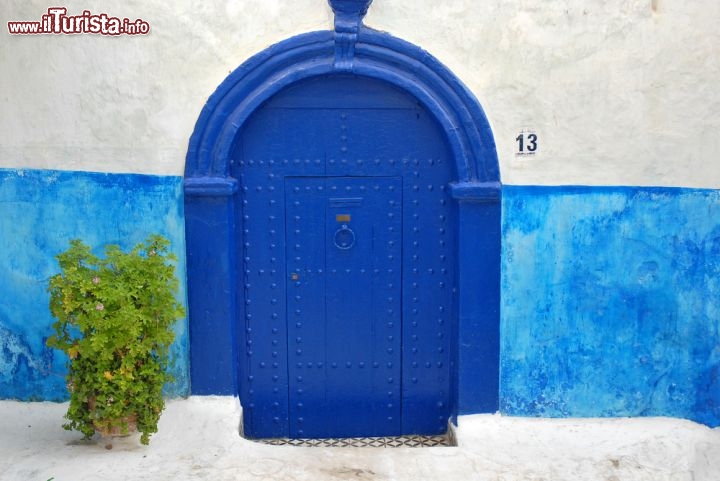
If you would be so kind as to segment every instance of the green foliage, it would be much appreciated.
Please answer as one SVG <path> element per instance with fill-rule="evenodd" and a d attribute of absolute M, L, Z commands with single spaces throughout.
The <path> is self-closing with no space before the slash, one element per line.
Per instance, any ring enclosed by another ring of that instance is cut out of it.
<path fill-rule="evenodd" d="M 175 296 L 178 284 L 173 263 L 176 259 L 168 250 L 169 240 L 155 234 L 126 254 L 116 245 L 106 246 L 104 259 L 93 255 L 90 248 L 79 240 L 73 240 L 69 249 L 57 256 L 62 272 L 52 277 L 49 284 L 51 314 L 58 320 L 53 324 L 54 334 L 47 341 L 48 346 L 62 350 L 69 357 L 67 383 L 71 398 L 64 428 L 78 430 L 88 438 L 97 431 L 103 434 L 117 433 L 124 434 L 135 425 L 142 434 L 141 442 L 148 445 L 150 434 L 157 432 L 157 424 L 164 405 L 161 388 L 173 378 L 167 371 L 170 345 L 174 339 L 172 324 L 186 314 Z"/>

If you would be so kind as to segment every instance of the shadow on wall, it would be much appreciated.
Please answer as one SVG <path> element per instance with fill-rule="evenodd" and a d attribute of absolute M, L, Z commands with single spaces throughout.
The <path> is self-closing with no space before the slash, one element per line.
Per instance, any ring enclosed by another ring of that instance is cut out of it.
<path fill-rule="evenodd" d="M 68 248 L 70 239 L 80 238 L 100 252 L 105 244 L 114 243 L 126 249 L 145 239 L 149 233 L 159 233 L 171 240 L 173 253 L 178 257 L 177 275 L 181 282 L 179 297 L 185 305 L 185 251 L 182 191 L 182 178 L 126 174 L 109 174 L 59 171 L 0 169 L 0 237 L 3 241 L 3 248 L 0 252 L 0 392 L 0 398 L 59 401 L 67 398 L 64 355 L 47 348 L 45 342 L 54 321 L 49 311 L 48 280 L 60 270 L 54 256 Z M 170 396 L 189 394 L 187 320 L 175 325 L 176 341 L 171 350 L 175 383 L 166 387 Z"/>

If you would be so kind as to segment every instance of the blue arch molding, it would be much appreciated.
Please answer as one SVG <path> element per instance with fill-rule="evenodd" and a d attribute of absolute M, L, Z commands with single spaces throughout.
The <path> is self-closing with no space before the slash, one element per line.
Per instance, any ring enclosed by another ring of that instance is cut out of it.
<path fill-rule="evenodd" d="M 244 346 L 244 333 L 236 323 L 242 316 L 244 301 L 236 273 L 242 268 L 236 247 L 242 227 L 236 224 L 238 181 L 230 176 L 231 153 L 244 123 L 255 110 L 279 91 L 303 79 L 335 73 L 346 73 L 382 80 L 407 92 L 423 104 L 434 117 L 443 131 L 455 160 L 456 181 L 451 184 L 451 191 L 458 204 L 458 293 L 455 413 L 497 412 L 498 398 L 500 264 L 500 206 L 501 186 L 495 144 L 488 121 L 479 103 L 458 78 L 427 52 L 409 43 L 363 26 L 360 21 L 363 11 L 344 13 L 336 8 L 336 30 L 315 32 L 296 36 L 270 47 L 248 60 L 229 75 L 208 100 L 199 117 L 190 140 L 186 162 L 185 183 L 186 232 L 188 253 L 188 289 L 191 336 L 191 378 L 193 394 L 237 394 L 241 392 L 238 369 L 239 346 Z"/>

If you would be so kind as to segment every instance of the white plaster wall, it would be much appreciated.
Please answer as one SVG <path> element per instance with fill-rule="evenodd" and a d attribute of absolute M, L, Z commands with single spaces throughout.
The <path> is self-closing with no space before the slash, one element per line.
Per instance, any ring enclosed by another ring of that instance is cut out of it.
<path fill-rule="evenodd" d="M 657 185 L 719 188 L 720 184 L 720 33 L 720 3 L 716 0 L 573 0 L 375 0 L 365 23 L 422 46 L 450 67 L 480 99 L 493 126 L 505 184 Z M 71 15 L 84 10 L 146 20 L 152 27 L 148 36 L 110 38 L 92 35 L 66 36 L 10 36 L 5 29 L 7 20 L 37 20 L 51 4 L 38 1 L 4 0 L 0 12 L 0 167 L 29 167 L 181 175 L 188 139 L 205 100 L 232 69 L 266 46 L 301 32 L 330 28 L 332 16 L 325 0 L 261 0 L 191 1 L 129 0 L 122 2 L 64 1 Z M 523 129 L 533 129 L 540 145 L 534 156 L 516 156 L 516 138 Z"/>
<path fill-rule="evenodd" d="M 0 167 L 22 167 L 182 175 L 189 138 L 205 101 L 230 72 L 251 55 L 287 37 L 313 30 L 329 29 L 332 23 L 331 10 L 323 0 L 246 0 L 224 1 L 180 0 L 128 0 L 121 2 L 89 0 L 52 1 L 0 0 Z M 132 19 L 141 18 L 151 25 L 147 36 L 53 35 L 27 36 L 7 34 L 6 21 L 39 20 L 54 5 L 66 6 L 69 14 L 79 15 L 84 10 Z"/>

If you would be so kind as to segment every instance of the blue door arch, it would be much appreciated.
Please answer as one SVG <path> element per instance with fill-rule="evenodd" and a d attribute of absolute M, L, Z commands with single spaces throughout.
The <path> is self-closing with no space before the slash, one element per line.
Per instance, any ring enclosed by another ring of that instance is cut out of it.
<path fill-rule="evenodd" d="M 233 72 L 211 97 L 197 122 L 188 153 L 185 184 L 192 389 L 195 394 L 239 394 L 243 405 L 245 434 L 251 437 L 313 437 L 440 433 L 454 414 L 497 411 L 500 223 L 500 184 L 493 139 L 485 116 L 474 98 L 448 70 L 419 48 L 361 26 L 361 12 L 350 1 L 334 3 L 337 29 L 294 37 L 261 53 Z"/>

